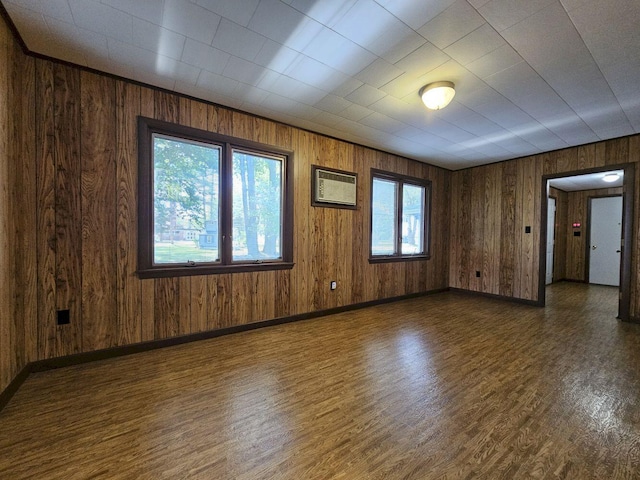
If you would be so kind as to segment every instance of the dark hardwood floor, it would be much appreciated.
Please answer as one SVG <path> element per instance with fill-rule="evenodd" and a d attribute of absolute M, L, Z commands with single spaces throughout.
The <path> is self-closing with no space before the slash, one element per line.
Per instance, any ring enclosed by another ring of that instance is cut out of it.
<path fill-rule="evenodd" d="M 0 479 L 183 479 L 339 479 L 524 478 L 623 479 L 640 478 L 640 326 L 616 321 L 617 289 L 562 282 L 548 288 L 546 309 L 458 293 L 445 293 L 98 362 L 31 375 L 0 415 Z"/>

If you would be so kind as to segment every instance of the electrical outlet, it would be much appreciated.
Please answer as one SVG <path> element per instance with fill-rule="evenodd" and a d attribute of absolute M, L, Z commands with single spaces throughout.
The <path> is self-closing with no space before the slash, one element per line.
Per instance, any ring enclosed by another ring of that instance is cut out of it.
<path fill-rule="evenodd" d="M 331 281 L 330 284 L 330 288 L 331 290 L 335 290 L 337 287 L 337 282 L 335 281 Z"/>
<path fill-rule="evenodd" d="M 477 278 L 481 277 L 481 273 L 480 271 L 476 271 L 476 276 Z"/>
<path fill-rule="evenodd" d="M 68 310 L 58 310 L 57 313 L 57 325 L 65 325 L 70 324 L 70 311 Z"/>

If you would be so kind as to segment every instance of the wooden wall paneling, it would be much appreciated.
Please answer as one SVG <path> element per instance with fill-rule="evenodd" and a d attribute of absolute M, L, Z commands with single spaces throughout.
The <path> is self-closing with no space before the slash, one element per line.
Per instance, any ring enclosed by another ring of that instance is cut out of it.
<path fill-rule="evenodd" d="M 114 79 L 82 71 L 81 76 L 82 126 L 81 130 L 82 140 L 82 267 L 83 349 L 87 351 L 111 347 L 117 344 L 117 301 L 116 284 L 117 268 L 116 264 L 117 248 L 116 222 L 117 216 L 115 147 L 116 143 L 115 84 Z"/>
<path fill-rule="evenodd" d="M 544 153 L 546 154 L 541 154 L 543 165 L 543 174 L 546 175 L 550 174 L 554 174 L 558 171 L 557 160 L 557 156 L 549 153 Z"/>
<path fill-rule="evenodd" d="M 149 341 L 155 339 L 155 279 L 146 279 L 140 280 L 141 294 L 141 341 Z M 141 87 L 140 94 L 140 114 L 145 117 L 150 118 L 155 118 L 155 95 L 154 90 L 145 87 Z M 132 161 L 136 161 L 136 171 L 137 173 L 137 157 Z M 136 211 L 136 220 L 137 218 L 137 209 Z"/>
<path fill-rule="evenodd" d="M 38 337 L 37 250 L 36 234 L 37 228 L 36 203 L 35 108 L 36 95 L 35 90 L 35 59 L 24 55 L 18 45 L 13 45 L 13 65 L 11 66 L 14 110 L 13 138 L 14 152 L 13 161 L 16 167 L 16 175 L 14 181 L 15 189 L 12 196 L 16 236 L 15 273 L 16 282 L 14 320 L 22 325 L 21 331 L 24 348 L 22 365 L 38 359 L 37 341 Z"/>
<path fill-rule="evenodd" d="M 499 294 L 500 264 L 500 246 L 501 214 L 501 182 L 502 172 L 500 164 L 495 164 L 487 167 L 485 183 L 484 207 L 483 246 L 482 278 L 482 286 L 481 291 L 493 294 Z"/>
<path fill-rule="evenodd" d="M 155 278 L 155 286 L 156 302 L 154 311 L 155 329 L 155 338 L 165 338 L 190 333 L 191 323 L 191 281 L 190 277 L 181 277 L 177 278 Z M 156 119 L 174 123 L 190 122 L 190 103 L 177 95 L 157 90 L 154 93 L 154 111 Z M 163 307 L 165 311 L 160 310 L 159 306 Z M 186 118 L 181 118 L 182 113 Z M 167 322 L 166 326 L 161 324 Z"/>
<path fill-rule="evenodd" d="M 66 354 L 64 348 L 58 340 L 58 327 L 56 321 L 56 210 L 56 168 L 54 148 L 55 129 L 53 108 L 54 80 L 52 63 L 44 60 L 36 60 L 36 135 L 37 227 L 36 231 L 38 267 L 38 344 L 39 358 L 48 358 Z"/>
<path fill-rule="evenodd" d="M 117 303 L 118 307 L 116 344 L 121 345 L 136 343 L 143 341 L 142 328 L 142 312 L 141 283 L 136 274 L 138 249 L 137 242 L 138 231 L 137 224 L 137 184 L 138 180 L 137 117 L 141 112 L 141 90 L 139 86 L 116 80 L 116 171 L 117 193 Z"/>
<path fill-rule="evenodd" d="M 570 171 L 574 171 L 578 169 L 578 153 L 577 149 L 573 148 L 567 148 L 553 152 L 555 155 L 557 163 L 557 171 L 560 172 Z M 533 157 L 527 157 L 524 161 L 528 161 Z"/>
<path fill-rule="evenodd" d="M 179 290 L 186 288 L 189 289 L 183 282 L 183 277 L 168 277 L 155 279 L 155 340 L 162 339 L 178 336 L 182 334 L 187 333 L 184 325 L 190 325 L 190 313 L 188 304 L 184 304 L 179 300 L 189 297 Z"/>
<path fill-rule="evenodd" d="M 485 204 L 486 178 L 489 168 L 482 168 L 480 169 L 474 169 L 471 174 L 471 187 L 470 222 L 470 232 L 472 237 L 471 248 L 469 255 L 468 273 L 469 290 L 482 291 L 483 276 L 486 272 L 483 272 L 484 226 Z M 480 277 L 476 277 L 476 272 L 480 272 Z M 487 232 L 487 236 L 490 236 L 490 232 Z"/>
<path fill-rule="evenodd" d="M 18 344 L 17 339 L 16 325 L 13 306 L 16 284 L 14 273 L 15 239 L 13 234 L 14 228 L 13 202 L 12 193 L 13 187 L 11 183 L 15 175 L 14 168 L 14 147 L 12 140 L 14 102 L 12 96 L 13 91 L 11 83 L 12 63 L 11 35 L 3 21 L 0 25 L 0 305 L 4 310 L 0 318 L 0 393 L 14 379 L 19 369 L 14 357 L 25 347 Z"/>
<path fill-rule="evenodd" d="M 336 239 L 334 245 L 335 250 L 332 253 L 334 257 L 335 271 L 335 279 L 338 283 L 337 290 L 333 292 L 336 306 L 343 306 L 353 303 L 352 298 L 352 288 L 353 282 L 351 277 L 352 271 L 352 264 L 354 260 L 351 254 L 353 248 L 354 238 L 352 228 L 352 218 L 358 215 L 358 210 L 342 209 L 334 209 L 336 217 L 335 219 Z M 345 142 L 339 142 L 335 140 L 331 140 L 337 147 L 337 168 L 345 171 L 354 172 L 354 146 Z"/>
<path fill-rule="evenodd" d="M 208 295 L 208 306 L 207 329 L 210 330 L 229 327 L 233 325 L 232 312 L 232 274 L 209 275 L 207 279 Z"/>
<path fill-rule="evenodd" d="M 210 276 L 199 275 L 188 277 L 190 284 L 190 324 L 189 329 L 190 333 L 195 333 L 209 330 L 209 303 L 210 301 L 208 280 Z M 191 99 L 181 98 L 180 101 L 181 112 L 180 110 L 181 123 L 185 125 L 204 130 L 208 130 L 208 109 L 206 104 Z"/>
<path fill-rule="evenodd" d="M 458 255 L 460 268 L 458 274 L 458 288 L 466 289 L 470 289 L 471 285 L 469 281 L 471 273 L 469 269 L 471 254 L 470 250 L 473 243 L 464 241 L 467 235 L 472 235 L 471 228 L 471 213 L 472 191 L 472 170 L 464 170 L 461 174 L 460 184 L 458 194 L 459 200 L 458 221 L 458 237 L 457 241 L 459 250 Z"/>
<path fill-rule="evenodd" d="M 53 63 L 54 89 L 54 154 L 56 166 L 55 183 L 56 250 L 56 310 L 70 310 L 70 324 L 59 326 L 58 333 L 61 343 L 65 346 L 63 354 L 78 353 L 82 348 L 82 326 L 83 322 L 82 309 L 82 258 L 79 254 L 82 250 L 81 167 L 80 151 L 81 109 L 79 94 L 80 90 L 80 70 L 55 63 Z"/>
<path fill-rule="evenodd" d="M 629 137 L 623 137 L 604 142 L 605 148 L 605 165 L 617 165 L 627 163 L 629 160 Z"/>
<path fill-rule="evenodd" d="M 635 175 L 636 183 L 634 191 L 634 221 L 632 229 L 633 233 L 633 241 L 632 262 L 631 275 L 630 296 L 631 300 L 630 309 L 631 318 L 640 319 L 640 219 L 640 188 L 637 181 L 640 177 L 640 136 L 636 135 L 629 138 L 629 161 L 635 164 Z"/>
<path fill-rule="evenodd" d="M 292 314 L 296 314 L 309 311 L 311 291 L 309 289 L 309 276 L 311 272 L 311 256 L 310 248 L 311 228 L 310 217 L 312 208 L 311 203 L 310 169 L 311 162 L 310 157 L 312 150 L 314 136 L 306 131 L 296 130 L 293 139 L 295 147 L 294 187 L 294 261 L 295 265 L 291 273 Z"/>
<path fill-rule="evenodd" d="M 428 269 L 428 274 L 426 278 L 427 283 L 424 285 L 424 289 L 429 290 L 435 288 L 445 288 L 449 286 L 449 261 L 450 249 L 453 249 L 450 239 L 452 234 L 451 223 L 447 221 L 453 213 L 453 207 L 449 204 L 452 197 L 451 186 L 451 174 L 447 171 L 443 169 L 437 169 L 433 167 L 428 167 L 430 171 L 434 171 L 437 173 L 429 175 L 437 178 L 437 182 L 433 182 L 433 194 L 432 201 L 434 206 L 432 210 L 434 217 L 431 222 L 433 255 L 435 255 L 435 262 L 427 262 L 423 267 Z"/>
<path fill-rule="evenodd" d="M 354 149 L 354 171 L 358 173 L 358 187 L 356 193 L 357 210 L 352 217 L 352 233 L 354 237 L 351 254 L 353 258 L 351 273 L 351 291 L 353 301 L 357 303 L 366 301 L 369 297 L 368 274 L 370 266 L 368 262 L 370 234 L 370 172 L 367 161 L 367 150 L 357 145 Z"/>
<path fill-rule="evenodd" d="M 233 135 L 234 128 L 233 121 L 233 111 L 226 109 L 222 107 L 213 107 L 216 111 L 215 118 L 216 116 L 217 123 L 214 131 L 213 126 L 210 122 L 209 125 L 209 130 L 217 132 L 224 135 Z"/>
<path fill-rule="evenodd" d="M 280 270 L 278 271 L 274 271 L 275 279 L 275 285 L 271 286 L 267 286 L 267 291 L 272 288 L 276 289 L 273 293 L 274 301 L 274 307 L 273 316 L 276 318 L 291 316 L 291 275 L 289 270 Z"/>
<path fill-rule="evenodd" d="M 523 298 L 523 290 L 522 285 L 525 266 L 524 253 L 524 230 L 526 218 L 524 218 L 525 200 L 527 198 L 525 181 L 526 175 L 526 162 L 517 162 L 516 192 L 515 215 L 515 235 L 514 239 L 515 243 L 514 248 L 515 258 L 514 263 L 513 296 L 516 298 Z M 528 157 L 527 161 L 531 161 Z"/>
<path fill-rule="evenodd" d="M 243 325 L 251 322 L 256 310 L 256 305 L 259 301 L 255 288 L 256 272 L 246 272 L 242 273 L 233 274 L 232 289 L 231 316 L 233 325 Z"/>
<path fill-rule="evenodd" d="M 542 199 L 541 180 L 543 173 L 543 157 L 537 156 L 533 166 L 530 198 L 533 203 L 532 232 L 531 234 L 532 246 L 529 289 L 531 293 L 527 298 L 535 301 L 539 300 L 539 296 L 545 294 L 539 291 L 539 271 L 540 261 L 546 261 L 540 258 L 541 232 L 542 215 L 541 206 Z"/>
<path fill-rule="evenodd" d="M 588 230 L 588 220 L 586 217 L 586 198 L 583 192 L 568 192 L 568 198 L 567 246 L 567 277 L 569 280 L 582 281 L 586 281 L 585 272 L 585 264 L 584 260 L 585 254 L 585 241 Z M 579 229 L 580 236 L 574 236 L 575 230 L 570 226 L 574 223 L 579 223 L 583 226 Z"/>
<path fill-rule="evenodd" d="M 462 174 L 454 171 L 451 175 L 451 194 L 450 198 L 451 204 L 451 210 L 449 218 L 451 240 L 449 252 L 449 285 L 455 288 L 459 288 L 460 282 L 459 276 L 460 264 L 460 260 L 459 253 L 462 247 L 460 240 L 461 233 L 459 224 L 460 218 L 459 218 L 461 209 L 459 193 L 461 189 L 460 182 L 462 178 Z M 436 228 L 435 223 L 432 221 L 432 230 Z M 435 245 L 433 243 L 431 247 L 433 249 Z"/>
<path fill-rule="evenodd" d="M 603 166 L 607 164 L 606 153 L 606 149 L 605 142 L 600 142 L 595 145 L 595 166 L 598 167 Z"/>
<path fill-rule="evenodd" d="M 596 165 L 596 146 L 597 145 L 593 144 L 586 145 L 577 147 L 577 170 L 584 170 L 594 168 Z"/>
<path fill-rule="evenodd" d="M 567 223 L 567 192 L 550 187 L 550 196 L 556 199 L 555 235 L 554 256 L 554 263 L 553 282 L 557 282 L 566 278 L 566 274 L 565 270 L 566 264 Z"/>
<path fill-rule="evenodd" d="M 499 290 L 500 295 L 512 297 L 514 294 L 514 279 L 516 272 L 516 199 L 517 173 L 517 161 L 509 161 L 501 164 L 502 170 L 502 178 L 501 182 L 502 186 L 501 228 L 500 253 L 500 271 Z"/>

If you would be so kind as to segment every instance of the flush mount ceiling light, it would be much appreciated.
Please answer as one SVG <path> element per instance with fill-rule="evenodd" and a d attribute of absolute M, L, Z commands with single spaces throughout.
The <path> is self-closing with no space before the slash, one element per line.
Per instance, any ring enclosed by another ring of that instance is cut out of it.
<path fill-rule="evenodd" d="M 606 173 L 602 178 L 602 180 L 609 183 L 617 181 L 620 177 L 621 176 L 617 173 Z"/>
<path fill-rule="evenodd" d="M 419 93 L 426 107 L 433 110 L 439 110 L 447 106 L 453 98 L 455 94 L 454 83 L 449 81 L 441 81 L 439 82 L 435 82 L 427 85 L 422 88 Z"/>

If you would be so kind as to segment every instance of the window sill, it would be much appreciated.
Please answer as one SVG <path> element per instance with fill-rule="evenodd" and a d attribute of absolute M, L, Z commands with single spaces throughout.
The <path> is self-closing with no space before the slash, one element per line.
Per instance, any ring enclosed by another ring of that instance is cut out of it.
<path fill-rule="evenodd" d="M 202 275 L 211 275 L 233 273 L 239 273 L 259 271 L 282 270 L 293 269 L 294 262 L 256 262 L 254 263 L 247 263 L 227 265 L 202 265 L 186 266 L 182 265 L 176 266 L 156 267 L 145 269 L 139 269 L 136 273 L 140 279 L 175 277 Z"/>
<path fill-rule="evenodd" d="M 369 257 L 369 264 L 382 263 L 401 262 L 423 260 L 429 260 L 431 255 L 412 255 L 410 256 L 389 256 Z"/>

